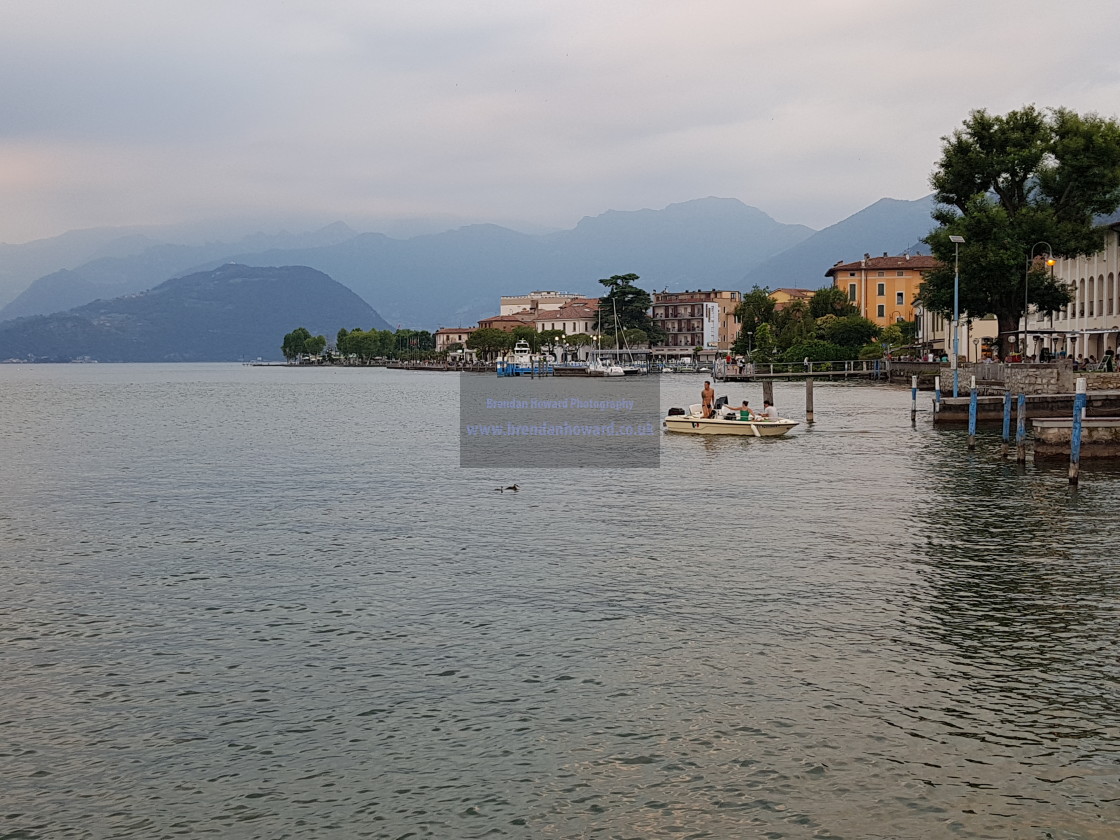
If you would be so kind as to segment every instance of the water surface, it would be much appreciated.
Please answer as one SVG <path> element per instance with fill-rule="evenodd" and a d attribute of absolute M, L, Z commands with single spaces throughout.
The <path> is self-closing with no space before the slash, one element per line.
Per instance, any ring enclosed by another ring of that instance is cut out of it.
<path fill-rule="evenodd" d="M 777 440 L 663 437 L 660 469 L 459 469 L 455 375 L 378 370 L 259 368 L 230 365 L 0 366 L 0 576 L 0 635 L 5 667 L 0 702 L 0 838 L 407 838 L 802 838 L 1113 838 L 1120 832 L 1117 470 L 1084 465 L 1080 490 L 1070 490 L 1063 469 L 1006 464 L 988 433 L 971 454 L 960 431 L 933 431 L 925 407 L 912 427 L 907 388 L 816 384 L 816 422 Z M 696 403 L 703 377 L 663 376 L 664 406 Z M 783 415 L 801 416 L 804 392 L 795 384 L 776 386 Z M 720 392 L 761 403 L 759 385 L 736 385 Z M 493 492 L 516 481 L 520 493 Z"/>

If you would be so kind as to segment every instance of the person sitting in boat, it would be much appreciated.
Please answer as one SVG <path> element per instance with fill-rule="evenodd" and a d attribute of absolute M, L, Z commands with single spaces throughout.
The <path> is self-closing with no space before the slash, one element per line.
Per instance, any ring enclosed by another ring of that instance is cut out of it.
<path fill-rule="evenodd" d="M 775 421 L 779 419 L 778 413 L 771 400 L 764 400 L 764 408 L 760 415 L 762 419 L 770 421 Z"/>
<path fill-rule="evenodd" d="M 741 405 L 735 408 L 739 413 L 739 420 L 746 421 L 752 421 L 756 419 L 756 415 L 749 406 L 748 401 L 744 399 Z"/>

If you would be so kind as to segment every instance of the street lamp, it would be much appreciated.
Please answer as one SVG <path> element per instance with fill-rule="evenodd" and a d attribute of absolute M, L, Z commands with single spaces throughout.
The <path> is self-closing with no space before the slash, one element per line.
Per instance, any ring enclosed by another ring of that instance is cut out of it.
<path fill-rule="evenodd" d="M 959 372 L 958 368 L 959 348 L 959 245 L 965 242 L 964 237 L 959 235 L 950 235 L 949 239 L 954 245 L 955 262 L 954 293 L 953 342 L 953 351 L 951 363 L 953 374 L 953 397 L 959 397 Z"/>
<path fill-rule="evenodd" d="M 1040 245 L 1045 246 L 1046 265 L 1052 268 L 1056 261 L 1052 257 L 1052 249 L 1048 242 L 1039 241 L 1032 246 L 1026 268 L 1024 287 L 1023 337 L 1022 350 L 1022 358 L 1025 363 L 1028 344 L 1027 322 L 1029 310 L 1029 276 L 1035 260 L 1035 250 Z"/>
<path fill-rule="evenodd" d="M 980 362 L 979 349 L 980 339 L 977 337 L 973 338 L 974 350 L 974 354 L 973 358 L 974 362 Z"/>

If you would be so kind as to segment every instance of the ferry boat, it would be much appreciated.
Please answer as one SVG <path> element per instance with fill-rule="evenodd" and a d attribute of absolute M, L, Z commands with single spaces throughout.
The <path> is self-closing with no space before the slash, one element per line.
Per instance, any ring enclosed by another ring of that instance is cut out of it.
<path fill-rule="evenodd" d="M 515 344 L 508 357 L 495 363 L 498 377 L 528 375 L 532 374 L 543 375 L 552 373 L 552 365 L 545 357 L 541 356 L 534 360 L 530 346 L 526 340 L 520 339 Z"/>

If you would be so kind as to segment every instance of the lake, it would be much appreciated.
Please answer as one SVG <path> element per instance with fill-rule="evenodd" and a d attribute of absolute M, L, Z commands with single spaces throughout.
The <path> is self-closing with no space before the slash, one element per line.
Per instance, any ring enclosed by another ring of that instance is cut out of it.
<path fill-rule="evenodd" d="M 1080 488 L 1070 489 L 1064 468 L 1001 461 L 997 433 L 982 431 L 973 453 L 962 430 L 933 430 L 925 393 L 912 426 L 909 390 L 878 384 L 815 384 L 816 421 L 777 439 L 660 436 L 657 468 L 543 468 L 530 464 L 460 468 L 459 375 L 378 369 L 105 364 L 0 366 L 0 576 L 4 682 L 0 697 L 0 838 L 590 838 L 1112 838 L 1120 834 L 1120 470 L 1083 462 Z M 660 377 L 661 408 L 698 402 L 703 374 Z M 803 417 L 803 386 L 778 382 L 775 401 L 784 416 Z M 737 383 L 716 392 L 761 405 L 761 385 Z"/>

